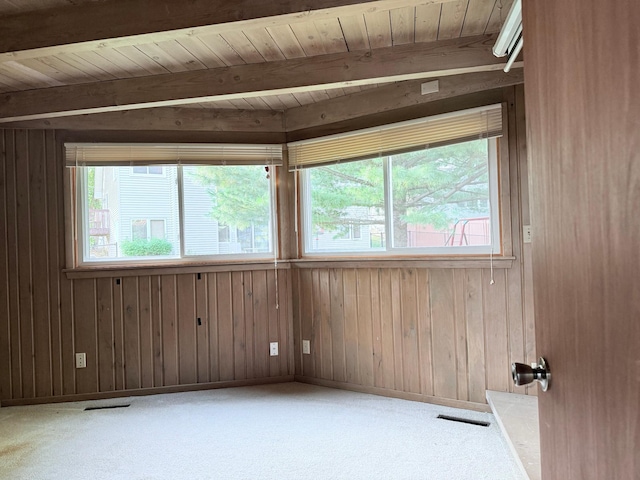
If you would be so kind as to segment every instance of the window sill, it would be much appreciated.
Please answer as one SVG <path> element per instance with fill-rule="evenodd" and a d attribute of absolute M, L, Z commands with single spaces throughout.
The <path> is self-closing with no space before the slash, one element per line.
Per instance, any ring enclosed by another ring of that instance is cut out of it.
<path fill-rule="evenodd" d="M 494 269 L 508 269 L 512 267 L 515 256 L 494 256 L 492 261 L 488 256 L 451 256 L 443 257 L 439 256 L 430 258 L 420 257 L 388 257 L 384 258 L 368 257 L 343 257 L 303 258 L 290 261 L 291 266 L 295 268 L 408 268 L 490 268 L 492 263 Z"/>
<path fill-rule="evenodd" d="M 171 264 L 159 265 L 99 265 L 87 267 L 87 266 L 65 269 L 63 271 L 68 279 L 81 279 L 104 278 L 127 277 L 153 275 L 170 275 L 204 273 L 222 272 L 268 270 L 274 269 L 274 261 L 255 261 L 253 262 L 200 263 Z M 278 270 L 287 270 L 291 268 L 287 261 L 282 262 L 278 261 Z"/>

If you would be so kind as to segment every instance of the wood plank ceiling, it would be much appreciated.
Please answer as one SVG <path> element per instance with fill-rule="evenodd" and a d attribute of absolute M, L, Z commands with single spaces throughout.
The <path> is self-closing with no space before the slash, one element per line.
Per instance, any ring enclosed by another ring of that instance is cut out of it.
<path fill-rule="evenodd" d="M 145 77 L 305 58 L 349 52 L 374 50 L 394 46 L 435 42 L 498 32 L 513 0 L 448 0 L 443 2 L 406 2 L 406 6 L 386 10 L 368 9 L 365 2 L 359 11 L 349 10 L 351 14 L 283 24 L 274 21 L 274 26 L 243 26 L 218 33 L 198 33 L 187 35 L 165 36 L 161 41 L 143 42 L 133 37 L 129 43 L 120 42 L 114 47 L 97 44 L 89 48 L 61 49 L 56 55 L 45 49 L 42 56 L 22 55 L 0 57 L 0 93 L 23 91 L 139 77 Z M 316 89 L 299 89 L 295 92 L 242 97 L 223 100 L 185 104 L 184 107 L 254 110 L 286 110 L 380 87 L 378 83 L 366 85 Z M 15 15 L 24 15 L 37 10 L 76 5 L 99 4 L 98 0 L 0 0 L 0 21 Z"/>

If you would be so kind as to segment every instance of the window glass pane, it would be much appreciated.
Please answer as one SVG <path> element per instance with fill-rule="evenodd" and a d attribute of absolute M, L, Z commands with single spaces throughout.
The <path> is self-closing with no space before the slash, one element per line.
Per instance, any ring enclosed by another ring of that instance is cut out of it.
<path fill-rule="evenodd" d="M 159 166 L 149 166 L 148 169 L 148 173 L 151 174 L 162 174 L 163 172 L 163 167 Z"/>
<path fill-rule="evenodd" d="M 382 158 L 312 168 L 306 171 L 307 184 L 305 197 L 309 205 L 306 210 L 307 215 L 306 230 L 307 251 L 361 251 L 382 250 L 385 246 L 385 234 L 384 175 Z"/>
<path fill-rule="evenodd" d="M 147 220 L 132 220 L 132 240 L 142 240 L 147 239 Z"/>
<path fill-rule="evenodd" d="M 160 239 L 165 239 L 165 220 L 150 220 L 150 232 L 151 238 Z"/>
<path fill-rule="evenodd" d="M 134 173 L 134 168 L 126 167 L 88 167 L 79 169 L 79 173 L 84 180 L 83 195 L 84 229 L 84 261 L 101 260 L 130 260 L 156 258 L 177 258 L 180 253 L 180 243 L 177 178 L 177 167 L 165 167 L 166 175 L 139 176 Z"/>
<path fill-rule="evenodd" d="M 148 171 L 148 167 L 144 166 L 133 166 L 132 169 L 133 173 L 138 174 L 146 174 Z"/>
<path fill-rule="evenodd" d="M 272 210 L 271 205 L 271 181 L 268 177 L 263 166 L 184 166 L 183 171 L 184 227 L 185 255 L 249 254 L 254 253 L 272 252 L 271 227 Z"/>
<path fill-rule="evenodd" d="M 393 248 L 413 248 L 491 245 L 491 239 L 489 189 L 488 140 L 477 140 L 448 146 L 395 155 L 389 158 L 391 174 Z"/>

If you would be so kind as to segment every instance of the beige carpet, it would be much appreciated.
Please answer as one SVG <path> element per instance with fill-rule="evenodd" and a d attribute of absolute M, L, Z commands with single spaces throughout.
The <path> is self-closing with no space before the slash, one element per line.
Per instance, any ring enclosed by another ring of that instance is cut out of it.
<path fill-rule="evenodd" d="M 178 479 L 464 479 L 518 480 L 522 478 L 492 415 L 295 383 L 110 400 L 0 409 L 0 478 L 13 480 Z M 439 413 L 492 422 L 490 428 L 436 419 Z M 126 408 L 85 411 L 86 406 L 127 404 L 132 404 Z"/>

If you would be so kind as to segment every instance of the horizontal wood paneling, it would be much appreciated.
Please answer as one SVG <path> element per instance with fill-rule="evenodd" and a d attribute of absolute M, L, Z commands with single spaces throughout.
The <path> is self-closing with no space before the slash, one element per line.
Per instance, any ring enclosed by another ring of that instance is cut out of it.
<path fill-rule="evenodd" d="M 290 326 L 290 270 L 284 269 L 276 271 L 258 265 L 257 270 L 201 272 L 177 270 L 175 274 L 150 275 L 145 270 L 136 275 L 68 279 L 64 271 L 64 219 L 63 164 L 54 130 L 0 130 L 1 163 L 0 168 L 0 400 L 49 399 L 70 395 L 95 395 L 200 384 L 207 385 L 222 381 L 254 381 L 294 375 Z M 87 368 L 75 369 L 75 352 L 87 353 Z M 279 341 L 279 357 L 269 357 L 269 341 Z"/>

